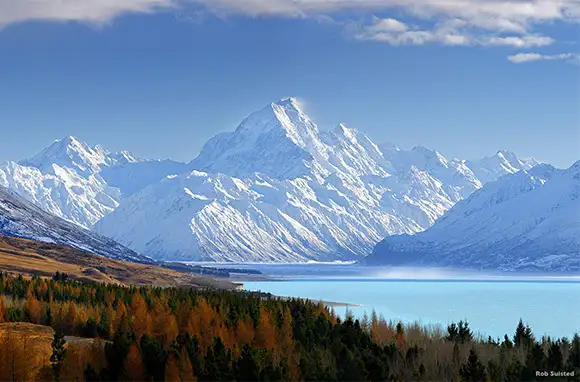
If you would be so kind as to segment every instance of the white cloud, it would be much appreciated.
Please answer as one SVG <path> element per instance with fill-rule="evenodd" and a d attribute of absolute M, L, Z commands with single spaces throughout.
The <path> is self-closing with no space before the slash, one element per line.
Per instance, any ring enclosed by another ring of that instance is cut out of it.
<path fill-rule="evenodd" d="M 238 14 L 258 16 L 306 17 L 343 11 L 354 10 L 365 13 L 394 12 L 398 17 L 373 18 L 367 23 L 350 23 L 347 29 L 350 36 L 360 40 L 370 40 L 396 45 L 412 44 L 417 45 L 432 43 L 448 45 L 470 45 L 501 46 L 518 48 L 537 47 L 549 45 L 555 42 L 553 38 L 540 34 L 537 29 L 539 25 L 558 21 L 574 23 L 580 23 L 580 0 L 195 0 L 197 4 L 202 4 L 210 11 L 221 15 Z M 422 26 L 411 26 L 407 18 L 418 21 Z"/>
<path fill-rule="evenodd" d="M 520 48 L 547 46 L 555 42 L 553 38 L 541 34 L 538 30 L 540 25 L 557 22 L 580 23 L 580 0 L 0 0 L 0 26 L 29 20 L 74 21 L 103 24 L 125 13 L 147 13 L 179 8 L 180 14 L 187 15 L 193 10 L 196 20 L 202 19 L 200 12 L 223 16 L 240 15 L 254 17 L 265 17 L 270 16 L 296 18 L 311 18 L 321 21 L 332 21 L 336 13 L 355 10 L 358 15 L 389 14 L 393 16 L 381 18 L 371 18 L 362 23 L 346 23 L 347 34 L 358 39 L 377 41 L 395 45 L 411 44 L 416 45 L 430 44 L 502 46 Z"/>
<path fill-rule="evenodd" d="M 553 43 L 554 39 L 546 36 L 530 34 L 501 36 L 484 31 L 477 31 L 467 28 L 464 21 L 456 19 L 439 23 L 430 28 L 409 27 L 408 25 L 393 19 L 380 19 L 374 18 L 372 23 L 364 25 L 357 24 L 350 27 L 351 35 L 356 39 L 383 42 L 393 45 L 422 45 L 428 43 L 438 43 L 446 45 L 471 45 L 494 46 L 503 46 L 520 48 L 545 46 Z"/>
<path fill-rule="evenodd" d="M 536 35 L 530 35 L 515 36 L 499 37 L 491 37 L 485 38 L 480 42 L 484 45 L 497 46 L 508 46 L 520 48 L 533 47 L 538 47 L 542 46 L 551 45 L 554 41 L 554 39 L 546 36 Z"/>
<path fill-rule="evenodd" d="M 537 53 L 520 53 L 508 56 L 508 60 L 514 63 L 518 64 L 531 62 L 538 61 L 565 61 L 576 64 L 580 64 L 580 54 L 572 53 L 565 53 L 552 55 L 548 55 Z"/>
<path fill-rule="evenodd" d="M 96 24 L 104 24 L 125 13 L 149 13 L 177 7 L 176 0 L 0 0 L 0 26 L 33 20 L 56 21 L 75 21 Z"/>

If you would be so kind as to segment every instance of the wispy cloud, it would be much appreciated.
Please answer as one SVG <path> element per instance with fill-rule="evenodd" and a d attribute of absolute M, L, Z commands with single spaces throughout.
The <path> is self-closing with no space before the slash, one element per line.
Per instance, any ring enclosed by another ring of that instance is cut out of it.
<path fill-rule="evenodd" d="M 355 39 L 382 42 L 394 45 L 423 45 L 429 43 L 438 43 L 446 45 L 471 45 L 494 46 L 506 46 L 520 48 L 545 46 L 553 43 L 555 39 L 545 36 L 528 33 L 517 35 L 501 35 L 495 34 L 490 31 L 471 30 L 463 20 L 456 19 L 439 22 L 430 27 L 423 27 L 411 26 L 401 21 L 390 18 L 382 19 L 374 17 L 371 22 L 363 24 L 357 23 L 349 25 L 350 33 Z"/>
<path fill-rule="evenodd" d="M 508 60 L 512 62 L 517 64 L 526 63 L 537 61 L 564 61 L 575 64 L 580 65 L 580 54 L 576 53 L 565 53 L 552 55 L 548 55 L 537 53 L 521 53 L 517 54 L 508 56 Z"/>
<path fill-rule="evenodd" d="M 556 42 L 552 37 L 542 35 L 537 29 L 540 25 L 559 21 L 574 23 L 580 23 L 580 2 L 576 0 L 194 0 L 212 12 L 219 14 L 240 14 L 255 16 L 308 17 L 315 15 L 330 14 L 340 11 L 354 10 L 368 14 L 394 13 L 399 17 L 373 18 L 364 23 L 349 23 L 348 30 L 352 36 L 360 40 L 371 40 L 396 45 L 412 44 L 419 45 L 434 43 L 449 45 L 471 45 L 504 46 L 520 48 L 546 46 Z M 410 25 L 409 19 L 417 21 L 421 26 Z"/>
<path fill-rule="evenodd" d="M 21 22 L 38 20 L 62 22 L 71 21 L 84 22 L 99 25 L 106 24 L 117 17 L 126 13 L 150 13 L 179 7 L 178 0 L 0 0 L 0 27 Z"/>
<path fill-rule="evenodd" d="M 202 20 L 201 13 L 210 13 L 223 17 L 239 15 L 253 17 L 310 18 L 321 21 L 338 19 L 352 10 L 365 19 L 361 22 L 343 22 L 348 35 L 357 39 L 381 42 L 393 45 L 414 45 L 435 44 L 468 46 L 472 45 L 523 48 L 547 46 L 555 43 L 554 38 L 542 34 L 539 29 L 542 25 L 559 22 L 580 24 L 580 0 L 575 0 L 0 0 L 0 26 L 31 20 L 74 21 L 103 24 L 125 13 L 148 13 L 176 9 L 180 15 L 195 14 L 195 20 Z M 383 17 L 369 17 L 374 14 Z"/>

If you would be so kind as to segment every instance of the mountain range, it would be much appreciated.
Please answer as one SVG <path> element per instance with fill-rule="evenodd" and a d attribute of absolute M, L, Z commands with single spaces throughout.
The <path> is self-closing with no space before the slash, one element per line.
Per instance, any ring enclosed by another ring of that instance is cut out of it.
<path fill-rule="evenodd" d="M 296 99 L 288 98 L 271 104 L 250 115 L 233 131 L 219 134 L 207 142 L 197 157 L 188 163 L 140 159 L 127 152 L 111 153 L 98 146 L 92 147 L 71 137 L 60 140 L 30 159 L 0 164 L 0 184 L 30 200 L 50 213 L 109 237 L 134 250 L 156 259 L 199 261 L 273 262 L 324 261 L 359 259 L 371 253 L 378 242 L 393 235 L 413 235 L 430 227 L 455 205 L 503 176 L 532 170 L 540 163 L 532 159 L 523 159 L 508 151 L 499 151 L 494 155 L 479 160 L 449 159 L 436 151 L 419 146 L 407 151 L 392 144 L 377 144 L 361 132 L 341 124 L 330 130 L 320 129 L 301 109 Z"/>
<path fill-rule="evenodd" d="M 567 170 L 559 170 L 549 165 L 541 165 L 506 176 L 487 185 L 456 205 L 430 228 L 413 236 L 405 235 L 389 237 L 377 245 L 373 253 L 364 260 L 370 265 L 443 266 L 447 267 L 497 269 L 507 271 L 580 271 L 580 160 Z"/>

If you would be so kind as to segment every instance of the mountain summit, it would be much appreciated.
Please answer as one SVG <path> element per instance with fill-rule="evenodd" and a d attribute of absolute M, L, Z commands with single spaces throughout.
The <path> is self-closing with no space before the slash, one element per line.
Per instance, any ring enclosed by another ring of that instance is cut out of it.
<path fill-rule="evenodd" d="M 300 109 L 295 98 L 288 98 L 271 104 L 252 114 L 243 121 L 234 132 L 222 133 L 209 140 L 202 149 L 200 154 L 191 164 L 192 168 L 208 172 L 221 173 L 236 176 L 250 176 L 257 172 L 279 179 L 301 177 L 311 173 L 314 166 L 315 157 L 320 154 L 319 149 L 322 145 L 317 127 Z"/>
<path fill-rule="evenodd" d="M 288 98 L 268 105 L 250 115 L 232 132 L 221 133 L 208 141 L 197 158 L 189 164 L 190 171 L 151 185 L 121 203 L 120 207 L 97 223 L 95 229 L 155 258 L 189 260 L 255 261 L 259 262 L 355 259 L 370 253 L 373 246 L 385 236 L 420 232 L 430 226 L 456 203 L 482 187 L 482 183 L 468 166 L 466 160 L 449 160 L 436 151 L 421 147 L 410 150 L 382 148 L 356 129 L 340 124 L 334 129 L 323 131 L 303 112 L 294 98 Z M 493 162 L 477 164 L 488 171 L 490 180 L 510 173 L 521 164 L 515 159 L 509 171 Z"/>
<path fill-rule="evenodd" d="M 56 141 L 51 145 L 32 157 L 19 163 L 24 166 L 34 167 L 45 173 L 55 173 L 54 165 L 64 168 L 73 168 L 80 174 L 87 176 L 99 172 L 103 166 L 108 166 L 129 163 L 133 163 L 139 161 L 135 157 L 128 152 L 124 151 L 117 153 L 109 153 L 100 146 L 91 147 L 87 144 L 71 136 L 68 136 L 64 138 Z"/>

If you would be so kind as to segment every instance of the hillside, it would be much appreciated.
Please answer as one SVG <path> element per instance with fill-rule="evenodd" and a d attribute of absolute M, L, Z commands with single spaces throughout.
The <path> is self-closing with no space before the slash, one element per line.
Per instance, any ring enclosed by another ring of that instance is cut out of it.
<path fill-rule="evenodd" d="M 155 264 L 153 260 L 134 251 L 112 240 L 58 217 L 43 210 L 13 191 L 0 186 L 0 235 L 26 238 L 49 243 L 61 244 L 88 251 L 105 257 L 148 264 Z"/>
<path fill-rule="evenodd" d="M 215 287 L 227 289 L 234 289 L 236 285 L 226 280 L 218 280 L 202 276 L 196 276 L 186 273 L 179 272 L 153 265 L 142 264 L 122 261 L 101 257 L 82 250 L 60 245 L 4 236 L 0 236 L 0 270 L 16 274 L 33 275 L 49 277 L 58 272 L 65 273 L 78 280 L 120 284 L 125 285 L 142 285 L 175 286 L 180 285 L 198 287 Z"/>

